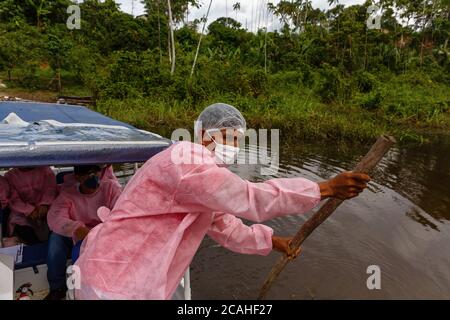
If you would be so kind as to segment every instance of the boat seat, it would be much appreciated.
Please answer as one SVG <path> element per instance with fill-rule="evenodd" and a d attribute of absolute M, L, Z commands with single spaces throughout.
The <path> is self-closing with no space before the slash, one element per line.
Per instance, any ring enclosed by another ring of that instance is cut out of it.
<path fill-rule="evenodd" d="M 48 246 L 47 242 L 43 243 L 37 244 L 30 246 L 24 246 L 23 249 L 22 262 L 15 265 L 15 270 L 24 269 L 24 268 L 33 267 L 47 263 L 47 258 Z"/>

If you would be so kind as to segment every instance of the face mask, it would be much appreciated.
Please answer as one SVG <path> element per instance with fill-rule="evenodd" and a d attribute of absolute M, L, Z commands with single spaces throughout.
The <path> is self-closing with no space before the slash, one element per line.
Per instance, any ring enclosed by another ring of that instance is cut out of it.
<path fill-rule="evenodd" d="M 231 164 L 235 161 L 240 150 L 239 147 L 236 147 L 228 145 L 220 144 L 215 142 L 216 146 L 214 152 L 215 153 L 215 157 L 223 163 L 226 164 Z"/>
<path fill-rule="evenodd" d="M 92 189 L 96 189 L 98 188 L 100 184 L 99 177 L 95 175 L 94 175 L 90 177 L 83 183 L 86 188 Z"/>
<path fill-rule="evenodd" d="M 215 131 L 215 129 L 210 129 L 212 130 L 207 130 L 207 134 L 208 134 L 215 145 L 214 151 L 216 159 L 218 159 L 221 163 L 222 164 L 231 164 L 235 161 L 240 150 L 239 147 L 235 147 L 230 145 L 217 143 L 214 138 L 211 134 L 210 131 Z M 232 138 L 226 138 L 234 142 L 234 136 Z"/>

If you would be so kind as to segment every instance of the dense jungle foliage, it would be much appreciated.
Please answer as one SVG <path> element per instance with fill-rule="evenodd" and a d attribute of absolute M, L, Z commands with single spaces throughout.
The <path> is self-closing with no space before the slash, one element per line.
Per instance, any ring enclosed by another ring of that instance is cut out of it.
<path fill-rule="evenodd" d="M 449 0 L 382 0 L 375 3 L 382 8 L 381 29 L 368 29 L 370 0 L 361 5 L 345 6 L 334 0 L 326 11 L 314 8 L 311 1 L 299 0 L 271 3 L 261 0 L 262 17 L 258 30 L 250 30 L 239 22 L 241 3 L 230 4 L 230 15 L 213 21 L 205 30 L 195 67 L 192 73 L 197 48 L 205 19 L 189 21 L 188 8 L 204 6 L 205 11 L 210 1 L 184 0 L 145 0 L 146 15 L 135 17 L 122 11 L 114 1 L 86 0 L 80 4 L 81 28 L 72 30 L 67 27 L 69 0 L 0 0 L 0 78 L 9 88 L 1 90 L 51 91 L 55 93 L 94 96 L 96 110 L 134 125 L 170 136 L 172 130 L 180 127 L 191 128 L 199 111 L 211 102 L 225 102 L 235 105 L 245 114 L 251 127 L 280 128 L 283 136 L 294 138 L 317 138 L 367 141 L 384 132 L 392 133 L 402 140 L 420 141 L 428 131 L 449 131 L 450 123 Z M 281 24 L 280 30 L 265 30 L 266 23 L 276 20 Z M 173 40 L 170 30 L 175 25 Z"/>

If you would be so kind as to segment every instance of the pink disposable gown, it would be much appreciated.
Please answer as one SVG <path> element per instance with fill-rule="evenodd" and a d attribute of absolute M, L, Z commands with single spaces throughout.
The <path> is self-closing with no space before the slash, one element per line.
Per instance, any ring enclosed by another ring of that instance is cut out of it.
<path fill-rule="evenodd" d="M 227 248 L 240 253 L 267 255 L 272 249 L 272 229 L 262 225 L 245 226 L 236 216 L 258 222 L 284 215 L 305 212 L 317 205 L 320 200 L 319 184 L 301 178 L 275 179 L 260 183 L 252 183 L 244 180 L 227 169 L 217 165 L 212 154 L 203 146 L 186 142 L 180 142 L 155 156 L 146 163 L 128 183 L 112 212 L 102 207 L 98 212 L 103 222 L 91 231 L 83 244 L 80 258 L 76 262 L 81 272 L 81 289 L 76 292 L 77 299 L 169 299 L 170 300 L 206 233 Z M 175 155 L 192 157 L 192 164 L 182 164 L 170 156 Z"/>
<path fill-rule="evenodd" d="M 35 208 L 41 205 L 51 205 L 57 194 L 56 177 L 50 167 L 38 167 L 28 171 L 20 170 L 16 168 L 9 171 L 5 174 L 5 176 L 10 186 L 11 196 L 10 194 L 9 207 L 11 211 L 9 222 L 9 234 L 12 234 L 15 225 L 25 225 L 32 226 L 27 220 L 27 217 L 33 212 Z"/>
<path fill-rule="evenodd" d="M 97 210 L 103 206 L 112 209 L 121 193 L 121 188 L 114 182 L 107 180 L 102 181 L 98 190 L 92 194 L 82 194 L 78 189 L 78 185 L 71 182 L 62 185 L 60 193 L 53 203 L 48 213 L 47 218 L 48 223 L 51 230 L 61 235 L 69 237 L 73 237 L 76 229 L 82 226 L 92 228 L 101 222 L 97 214 Z"/>
<path fill-rule="evenodd" d="M 0 176 L 0 209 L 3 208 L 5 208 L 7 206 L 10 195 L 10 188 L 7 179 L 2 176 Z"/>

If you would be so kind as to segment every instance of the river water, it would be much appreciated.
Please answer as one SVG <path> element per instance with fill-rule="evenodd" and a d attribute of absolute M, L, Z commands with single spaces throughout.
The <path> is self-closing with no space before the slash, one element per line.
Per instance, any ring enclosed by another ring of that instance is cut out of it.
<path fill-rule="evenodd" d="M 367 189 L 357 198 L 344 202 L 328 220 L 314 231 L 304 244 L 301 256 L 287 266 L 270 291 L 268 299 L 450 299 L 450 137 L 442 136 L 431 144 L 395 148 L 390 151 L 372 176 L 373 180 Z M 207 237 L 203 242 L 191 266 L 192 299 L 255 299 L 262 283 L 279 256 L 275 251 L 266 257 L 236 254 L 219 246 Z M 232 166 L 230 169 L 244 178 L 254 182 L 276 177 L 302 177 L 317 181 L 329 178 L 344 170 L 350 170 L 371 146 L 347 146 L 331 143 L 304 143 L 281 147 L 279 171 L 270 177 L 261 175 L 259 165 L 248 165 Z M 293 235 L 305 220 L 311 216 L 312 212 L 302 215 L 288 216 L 272 220 L 265 223 L 274 229 L 275 235 L 286 236 Z M 379 266 L 381 273 L 381 289 L 369 290 L 366 283 L 369 276 L 366 269 L 372 265 Z M 248 152 L 256 152 L 252 147 Z"/>

